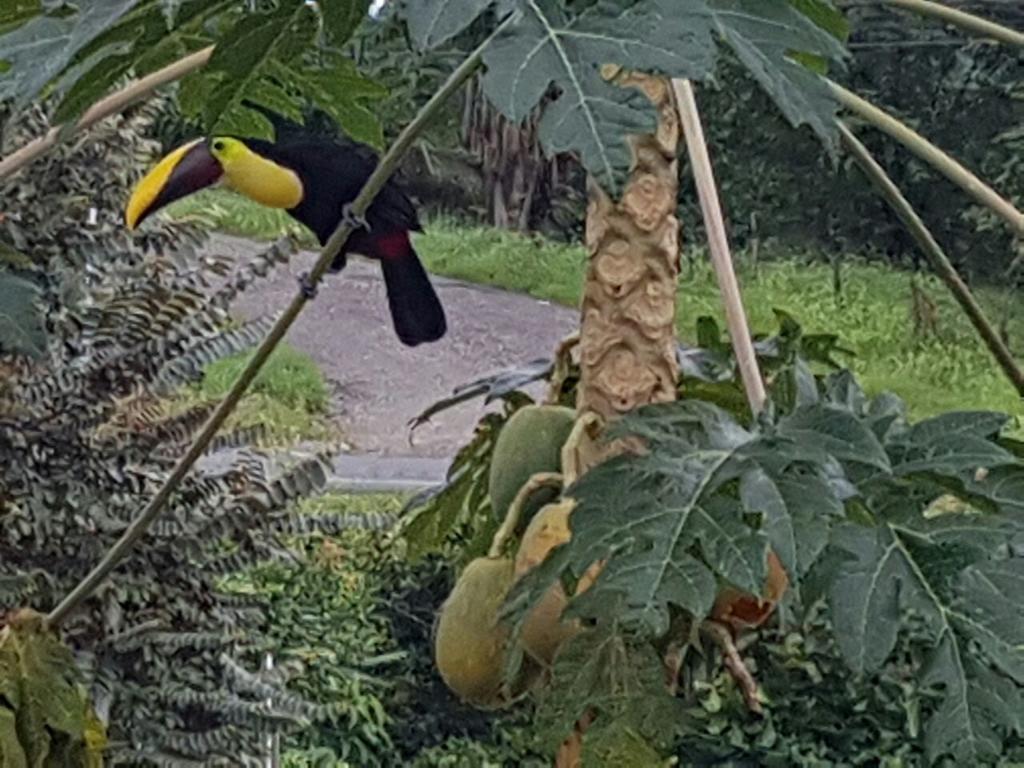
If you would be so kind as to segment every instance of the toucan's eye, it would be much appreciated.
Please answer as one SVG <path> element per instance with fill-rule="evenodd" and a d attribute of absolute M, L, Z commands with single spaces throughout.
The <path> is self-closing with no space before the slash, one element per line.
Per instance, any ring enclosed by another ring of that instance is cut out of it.
<path fill-rule="evenodd" d="M 213 145 L 213 149 L 216 151 L 223 151 L 225 147 L 224 142 L 220 140 L 216 140 Z"/>

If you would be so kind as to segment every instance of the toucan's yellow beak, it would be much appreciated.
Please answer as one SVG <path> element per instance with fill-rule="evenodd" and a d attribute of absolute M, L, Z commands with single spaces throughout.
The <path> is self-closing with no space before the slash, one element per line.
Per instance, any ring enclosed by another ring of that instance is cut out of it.
<path fill-rule="evenodd" d="M 163 158 L 135 187 L 125 209 L 125 223 L 129 230 L 135 229 L 147 216 L 175 200 L 193 193 L 216 182 L 224 172 L 221 164 L 211 153 L 203 138 L 192 141 L 176 149 Z"/>

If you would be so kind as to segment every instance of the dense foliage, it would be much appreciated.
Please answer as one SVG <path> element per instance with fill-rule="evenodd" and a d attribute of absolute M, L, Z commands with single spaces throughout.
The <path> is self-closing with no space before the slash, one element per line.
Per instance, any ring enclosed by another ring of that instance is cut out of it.
<path fill-rule="evenodd" d="M 868 252 L 902 265 L 918 261 L 916 248 L 896 219 L 852 163 L 831 164 L 813 140 L 776 118 L 771 104 L 734 61 L 721 69 L 713 87 L 702 88 L 699 95 L 732 236 L 739 245 L 761 244 L 768 255 L 781 249 L 810 246 L 828 253 Z M 954 155 L 1011 200 L 1021 199 L 1019 126 L 1024 115 L 1024 104 L 1019 97 L 1024 79 L 1021 58 L 1006 48 L 971 40 L 932 21 L 914 20 L 878 5 L 860 4 L 849 8 L 851 58 L 842 81 L 897 116 Z M 973 204 L 956 187 L 887 138 L 868 130 L 857 132 L 914 205 L 956 264 L 968 275 L 1001 276 L 1018 254 L 1011 232 L 989 212 Z M 1023 20 L 1014 4 L 990 4 L 985 13 L 1019 29 Z M 683 218 L 688 230 L 702 226 L 694 195 L 685 192 Z"/>
<path fill-rule="evenodd" d="M 167 476 L 175 459 L 212 410 L 208 402 L 168 415 L 160 398 L 201 375 L 205 364 L 250 346 L 265 331 L 267 319 L 237 325 L 227 312 L 233 298 L 290 257 L 293 248 L 278 244 L 230 273 L 228 264 L 193 254 L 179 228 L 155 229 L 140 239 L 129 239 L 115 220 L 133 174 L 134 161 L 152 145 L 141 138 L 147 110 L 113 121 L 87 142 L 65 145 L 47 157 L 37 174 L 17 176 L 0 187 L 3 199 L 26 201 L 4 224 L 14 246 L 26 257 L 16 269 L 38 286 L 47 303 L 48 338 L 38 357 L 5 356 L 0 403 L 0 607 L 5 612 L 26 605 L 49 610 L 97 563 Z M 205 470 L 187 479 L 172 499 L 169 509 L 112 579 L 65 627 L 99 718 L 110 727 L 110 761 L 167 764 L 201 758 L 237 764 L 262 752 L 262 736 L 291 722 L 327 713 L 244 671 L 258 663 L 266 617 L 258 601 L 224 592 L 221 577 L 242 567 L 282 555 L 281 534 L 363 523 L 340 515 L 298 516 L 291 505 L 324 485 L 324 459 L 314 456 L 284 466 L 247 447 L 259 430 L 239 430 L 218 437 Z M 9 128 L 23 134 L 46 128 L 34 110 Z M 88 221 L 89 202 L 104 206 L 93 226 Z M 273 707 L 265 704 L 268 691 L 276 694 Z M 100 191 L 91 201 L 82 190 Z"/>
<path fill-rule="evenodd" d="M 906 759 L 912 764 L 945 763 L 995 765 L 1002 756 L 1024 754 L 1021 601 L 1024 468 L 1018 442 L 999 437 L 1007 417 L 991 413 L 951 413 L 911 424 L 901 401 L 889 394 L 869 400 L 846 371 L 815 375 L 839 348 L 833 336 L 805 336 L 791 319 L 783 316 L 780 335 L 759 343 L 759 356 L 772 388 L 775 412 L 752 424 L 733 372 L 731 353 L 710 321 L 703 321 L 702 348 L 680 350 L 682 398 L 678 403 L 647 407 L 614 427 L 610 437 L 640 437 L 648 451 L 599 464 L 565 493 L 576 500 L 571 541 L 520 582 L 509 602 L 510 617 L 521 616 L 560 578 L 572 586 L 595 561 L 608 561 L 595 584 L 570 604 L 570 612 L 592 625 L 557 656 L 553 684 L 539 693 L 540 738 L 552 749 L 589 707 L 599 715 L 584 744 L 600 765 L 625 748 L 736 760 L 735 764 L 810 764 L 819 759 Z M 742 701 L 726 676 L 695 661 L 705 652 L 696 629 L 723 583 L 759 594 L 769 546 L 779 556 L 792 581 L 781 630 L 748 650 L 768 696 L 766 721 L 746 723 Z M 415 545 L 429 549 L 460 539 L 468 549 L 494 526 L 473 479 L 487 463 L 496 416 L 487 416 L 475 441 L 464 449 L 447 489 L 421 506 L 405 530 Z M 686 691 L 673 697 L 665 689 L 659 653 L 674 639 L 687 648 Z M 811 724 L 791 710 L 833 695 L 820 687 L 826 679 L 843 682 L 826 718 Z M 519 398 L 514 389 L 544 368 L 484 381 L 474 393 Z M 849 733 L 837 726 L 865 708 Z"/>
<path fill-rule="evenodd" d="M 262 3 L 249 9 L 231 0 L 174 0 L 87 0 L 74 6 L 39 4 L 0 16 L 0 66 L 6 73 L 0 80 L 0 102 L 10 100 L 20 109 L 56 79 L 60 100 L 54 116 L 62 122 L 81 113 L 127 73 L 141 76 L 165 66 L 186 54 L 216 43 L 216 50 L 205 67 L 182 83 L 181 103 L 188 115 L 200 118 L 207 130 L 271 137 L 271 125 L 244 102 L 260 104 L 299 119 L 305 97 L 313 99 L 354 137 L 375 144 L 380 142 L 380 124 L 366 105 L 382 95 L 381 89 L 360 76 L 350 61 L 338 51 L 366 15 L 367 0 L 328 0 L 315 4 L 300 2 Z M 5 22 L 12 27 L 4 34 Z"/>

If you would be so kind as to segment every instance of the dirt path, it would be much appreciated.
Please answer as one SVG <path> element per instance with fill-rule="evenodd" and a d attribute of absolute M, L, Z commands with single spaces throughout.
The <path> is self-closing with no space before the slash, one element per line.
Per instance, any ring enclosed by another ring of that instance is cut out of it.
<path fill-rule="evenodd" d="M 353 258 L 342 274 L 329 276 L 315 300 L 305 309 L 286 338 L 294 346 L 311 355 L 336 389 L 335 405 L 353 453 L 389 456 L 448 458 L 465 442 L 484 409 L 480 401 L 469 402 L 439 415 L 417 430 L 410 445 L 407 422 L 429 404 L 451 393 L 454 388 L 473 379 L 550 354 L 561 339 L 575 328 L 579 318 L 574 310 L 503 291 L 435 277 L 434 282 L 447 313 L 449 332 L 441 341 L 409 349 L 398 343 L 391 326 L 378 265 Z M 235 308 L 243 317 L 254 317 L 282 309 L 295 293 L 298 275 L 312 265 L 316 254 L 305 251 L 291 261 L 290 269 L 281 269 L 239 300 Z M 242 239 L 218 235 L 211 239 L 210 250 L 243 260 L 261 246 Z"/>

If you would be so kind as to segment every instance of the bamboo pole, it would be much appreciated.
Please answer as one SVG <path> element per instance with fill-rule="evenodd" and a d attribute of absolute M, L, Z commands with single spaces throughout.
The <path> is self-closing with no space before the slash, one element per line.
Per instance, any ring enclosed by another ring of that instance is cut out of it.
<path fill-rule="evenodd" d="M 323 248 L 308 278 L 308 285 L 299 291 L 257 348 L 247 365 L 179 460 L 164 483 L 121 537 L 94 568 L 47 616 L 49 626 L 60 625 L 110 574 L 155 521 L 174 492 L 210 443 L 297 317 L 379 192 L 397 168 L 403 156 L 429 122 L 441 109 L 447 101 L 480 66 L 484 49 L 509 23 L 508 18 L 492 35 L 464 60 L 394 142 L 363 186 L 360 192 Z"/>
<path fill-rule="evenodd" d="M 72 126 L 64 125 L 54 126 L 45 134 L 34 139 L 0 161 L 0 180 L 14 173 L 43 154 L 61 140 L 62 136 L 87 129 L 98 122 L 123 110 L 133 103 L 146 97 L 159 88 L 177 80 L 205 65 L 212 54 L 215 46 L 208 46 L 138 80 L 95 103 Z"/>
<path fill-rule="evenodd" d="M 843 142 L 857 163 L 907 228 L 921 250 L 929 260 L 934 270 L 950 291 L 1007 377 L 1020 395 L 1024 398 L 1024 374 L 1016 363 L 1012 354 L 940 246 L 912 206 L 870 152 L 843 123 L 839 121 L 839 130 Z"/>
<path fill-rule="evenodd" d="M 756 357 L 730 252 L 720 201 L 692 84 L 686 79 L 674 79 L 672 82 L 688 151 L 694 174 L 704 222 L 707 231 L 712 262 L 722 297 L 729 332 L 744 388 L 753 414 L 758 415 L 765 406 L 767 395 Z"/>

